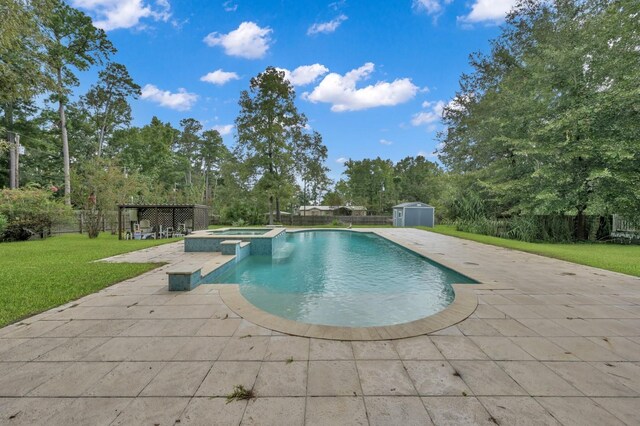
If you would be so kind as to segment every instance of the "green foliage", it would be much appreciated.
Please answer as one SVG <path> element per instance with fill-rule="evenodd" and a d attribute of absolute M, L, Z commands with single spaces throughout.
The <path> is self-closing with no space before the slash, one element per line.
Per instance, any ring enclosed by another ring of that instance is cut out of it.
<path fill-rule="evenodd" d="M 276 220 L 280 219 L 280 201 L 292 197 L 295 183 L 295 160 L 300 161 L 307 149 L 300 149 L 300 145 L 307 140 L 303 135 L 307 120 L 304 114 L 299 113 L 295 105 L 295 91 L 282 72 L 269 66 L 265 71 L 251 79 L 249 91 L 241 91 L 239 103 L 241 109 L 236 121 L 238 136 L 234 153 L 243 169 L 244 178 L 256 181 L 254 187 L 262 197 L 269 200 L 269 223 L 273 225 L 273 212 L 276 212 Z M 318 144 L 318 139 L 314 137 L 309 142 Z"/>
<path fill-rule="evenodd" d="M 233 226 L 256 225 L 264 223 L 263 211 L 254 204 L 253 204 L 248 200 L 238 198 L 233 200 L 226 206 L 221 209 L 221 222 L 229 224 L 233 224 Z"/>
<path fill-rule="evenodd" d="M 243 227 L 247 225 L 246 221 L 244 219 L 240 218 L 232 222 L 232 226 L 235 227 Z"/>
<path fill-rule="evenodd" d="M 4 214 L 0 214 L 0 235 L 3 235 L 8 223 L 8 219 L 7 218 Z"/>
<path fill-rule="evenodd" d="M 326 205 L 364 205 L 372 214 L 390 214 L 392 206 L 401 202 L 418 201 L 429 203 L 440 209 L 439 200 L 443 191 L 443 172 L 438 166 L 421 156 L 407 157 L 394 164 L 392 160 L 377 158 L 373 159 L 349 160 L 344 163 L 345 167 L 343 174 L 345 178 L 337 183 L 334 192 L 328 193 L 323 202 Z"/>
<path fill-rule="evenodd" d="M 475 54 L 470 60 L 474 71 L 461 77 L 461 88 L 453 102 L 445 109 L 444 118 L 447 129 L 441 136 L 440 158 L 452 172 L 466 175 L 482 184 L 483 198 L 490 200 L 496 209 L 490 216 L 535 215 L 563 216 L 568 213 L 576 217 L 576 239 L 588 238 L 586 215 L 608 215 L 614 212 L 636 217 L 640 209 L 640 159 L 638 145 L 640 134 L 637 124 L 640 117 L 637 100 L 640 95 L 640 74 L 638 46 L 640 42 L 640 3 L 631 0 L 599 1 L 556 0 L 551 2 L 522 1 L 509 16 L 499 38 L 494 41 L 490 55 Z M 523 221 L 515 233 L 525 236 L 530 233 Z"/>
<path fill-rule="evenodd" d="M 74 234 L 56 236 L 43 240 L 7 243 L 0 244 L 0 309 L 0 327 L 20 319 L 63 304 L 154 268 L 157 264 L 136 264 L 93 262 L 99 259 L 170 242 L 176 240 L 142 240 L 120 241 L 114 236 L 102 233 L 97 239 L 87 239 L 84 235 Z"/>
<path fill-rule="evenodd" d="M 294 151 L 295 168 L 302 181 L 302 187 L 299 197 L 301 205 L 315 205 L 319 203 L 323 194 L 326 193 L 331 182 L 327 174 L 329 170 L 324 164 L 328 156 L 328 152 L 327 148 L 322 141 L 322 136 L 315 131 L 311 134 L 303 134 L 300 143 L 296 144 Z"/>
<path fill-rule="evenodd" d="M 567 244 L 553 243 L 533 243 L 482 235 L 456 230 L 455 226 L 438 225 L 434 228 L 417 227 L 424 230 L 492 245 L 522 251 L 613 271 L 640 277 L 640 263 L 636 261 L 640 256 L 640 246 L 611 244 L 612 243 L 571 243 Z"/>
<path fill-rule="evenodd" d="M 131 120 L 131 108 L 128 102 L 129 98 L 137 98 L 140 94 L 140 88 L 132 79 L 124 65 L 116 63 L 109 63 L 98 75 L 99 79 L 80 100 L 79 104 L 81 108 L 89 113 L 89 120 L 95 141 L 97 156 L 102 156 L 104 142 L 109 139 L 118 127 L 127 126 Z"/>
<path fill-rule="evenodd" d="M 570 242 L 575 241 L 574 232 L 574 218 L 570 216 L 552 216 L 518 215 L 508 218 L 496 219 L 481 217 L 462 219 L 458 219 L 453 222 L 457 230 L 461 231 L 529 242 L 541 241 L 552 242 Z M 607 222 L 601 224 L 598 216 L 594 217 L 587 227 L 588 232 L 594 236 L 590 239 L 595 241 L 598 236 L 608 236 L 608 229 L 601 229 L 602 224 L 606 226 Z"/>
<path fill-rule="evenodd" d="M 116 161 L 97 157 L 87 161 L 75 170 L 73 177 L 73 184 L 75 188 L 73 195 L 73 204 L 83 211 L 84 219 L 87 229 L 89 238 L 96 238 L 100 230 L 104 217 L 109 218 L 111 229 L 116 229 L 117 223 L 117 216 L 106 214 L 117 209 L 117 205 L 133 202 L 159 202 L 160 200 L 154 199 L 152 183 L 136 172 L 126 173 Z"/>
<path fill-rule="evenodd" d="M 6 189 L 0 190 L 0 213 L 8 219 L 8 223 L 1 240 L 8 241 L 16 241 L 25 240 L 36 234 L 46 238 L 53 223 L 58 220 L 62 220 L 66 216 L 70 214 L 70 210 L 57 200 L 52 197 L 50 191 L 45 190 L 34 187 L 28 187 L 14 190 Z"/>
<path fill-rule="evenodd" d="M 3 18 L 0 33 L 0 89 L 0 104 L 9 104 L 21 100 L 27 100 L 53 87 L 53 81 L 46 73 L 42 65 L 44 54 L 43 44 L 45 40 L 43 34 L 39 28 L 34 5 L 41 3 L 46 5 L 48 1 L 30 2 L 15 0 L 0 0 L 0 14 Z"/>
<path fill-rule="evenodd" d="M 61 143 L 63 152 L 64 190 L 65 203 L 71 206 L 71 190 L 70 149 L 67 130 L 65 111 L 71 88 L 79 85 L 79 80 L 75 73 L 79 71 L 85 71 L 115 53 L 115 49 L 108 39 L 104 30 L 95 27 L 90 17 L 60 0 L 47 0 L 37 4 L 36 11 L 39 26 L 44 37 L 44 61 L 47 74 L 55 83 L 50 100 L 58 104 L 58 110 L 59 120 L 56 124 L 60 130 Z"/>

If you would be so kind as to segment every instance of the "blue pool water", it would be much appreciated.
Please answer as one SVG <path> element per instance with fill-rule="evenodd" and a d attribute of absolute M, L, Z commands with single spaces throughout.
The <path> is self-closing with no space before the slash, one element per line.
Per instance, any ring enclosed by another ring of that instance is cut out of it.
<path fill-rule="evenodd" d="M 307 323 L 353 327 L 392 325 L 416 320 L 442 310 L 454 300 L 453 283 L 474 283 L 471 279 L 437 264 L 374 234 L 343 231 L 305 231 L 287 234 L 285 245 L 272 256 L 249 256 L 229 271 L 215 279 L 216 283 L 238 283 L 243 296 L 256 306 L 275 315 Z"/>
<path fill-rule="evenodd" d="M 263 235 L 272 230 L 270 229 L 244 229 L 229 229 L 218 231 L 210 231 L 210 234 L 217 235 Z"/>

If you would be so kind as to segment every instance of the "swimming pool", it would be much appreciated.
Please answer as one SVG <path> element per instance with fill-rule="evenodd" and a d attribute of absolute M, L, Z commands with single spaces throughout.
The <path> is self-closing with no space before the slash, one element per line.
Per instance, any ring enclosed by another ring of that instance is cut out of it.
<path fill-rule="evenodd" d="M 240 283 L 240 292 L 250 302 L 264 311 L 292 320 L 314 324 L 354 327 L 393 325 L 412 321 L 434 314 L 446 308 L 454 299 L 452 283 L 476 283 L 472 279 L 444 267 L 375 234 L 345 231 L 302 231 L 287 234 L 285 244 L 271 256 L 249 256 L 230 270 L 214 279 L 215 283 Z"/>

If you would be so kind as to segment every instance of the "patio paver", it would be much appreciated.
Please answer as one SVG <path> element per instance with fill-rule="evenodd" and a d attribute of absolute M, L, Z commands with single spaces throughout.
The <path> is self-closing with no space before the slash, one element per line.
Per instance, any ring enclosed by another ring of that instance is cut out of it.
<path fill-rule="evenodd" d="M 434 424 L 599 425 L 637 424 L 640 412 L 640 279 L 625 275 L 411 229 L 375 229 L 376 232 L 487 284 L 472 290 L 479 303 L 472 315 L 456 325 L 448 324 L 428 335 L 394 340 L 381 329 L 371 333 L 380 341 L 327 340 L 286 335 L 247 321 L 226 306 L 216 285 L 203 285 L 188 293 L 168 293 L 166 274 L 167 265 L 78 300 L 0 329 L 0 424 L 92 425 L 143 424 L 274 424 L 309 425 L 320 424 Z M 166 262 L 173 264 L 212 254 L 184 254 L 179 242 L 114 257 L 108 261 Z M 225 396 L 240 384 L 255 391 L 256 399 L 227 403 Z"/>

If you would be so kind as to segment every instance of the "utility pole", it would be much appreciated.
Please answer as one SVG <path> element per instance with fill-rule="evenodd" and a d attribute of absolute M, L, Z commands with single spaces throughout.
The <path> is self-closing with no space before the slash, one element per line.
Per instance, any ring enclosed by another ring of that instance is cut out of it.
<path fill-rule="evenodd" d="M 16 189 L 20 187 L 20 174 L 19 170 L 20 166 L 20 156 L 21 152 L 20 139 L 20 135 L 18 134 L 14 134 L 15 148 L 15 187 Z"/>
<path fill-rule="evenodd" d="M 9 189 L 15 189 L 15 159 L 16 161 L 15 155 L 15 151 L 14 134 L 8 130 L 7 132 L 9 147 Z"/>
<path fill-rule="evenodd" d="M 10 180 L 9 184 L 10 189 L 15 189 L 19 187 L 19 156 L 20 144 L 19 146 L 20 135 L 16 133 L 11 131 L 7 131 L 8 136 L 9 148 L 9 174 Z"/>

